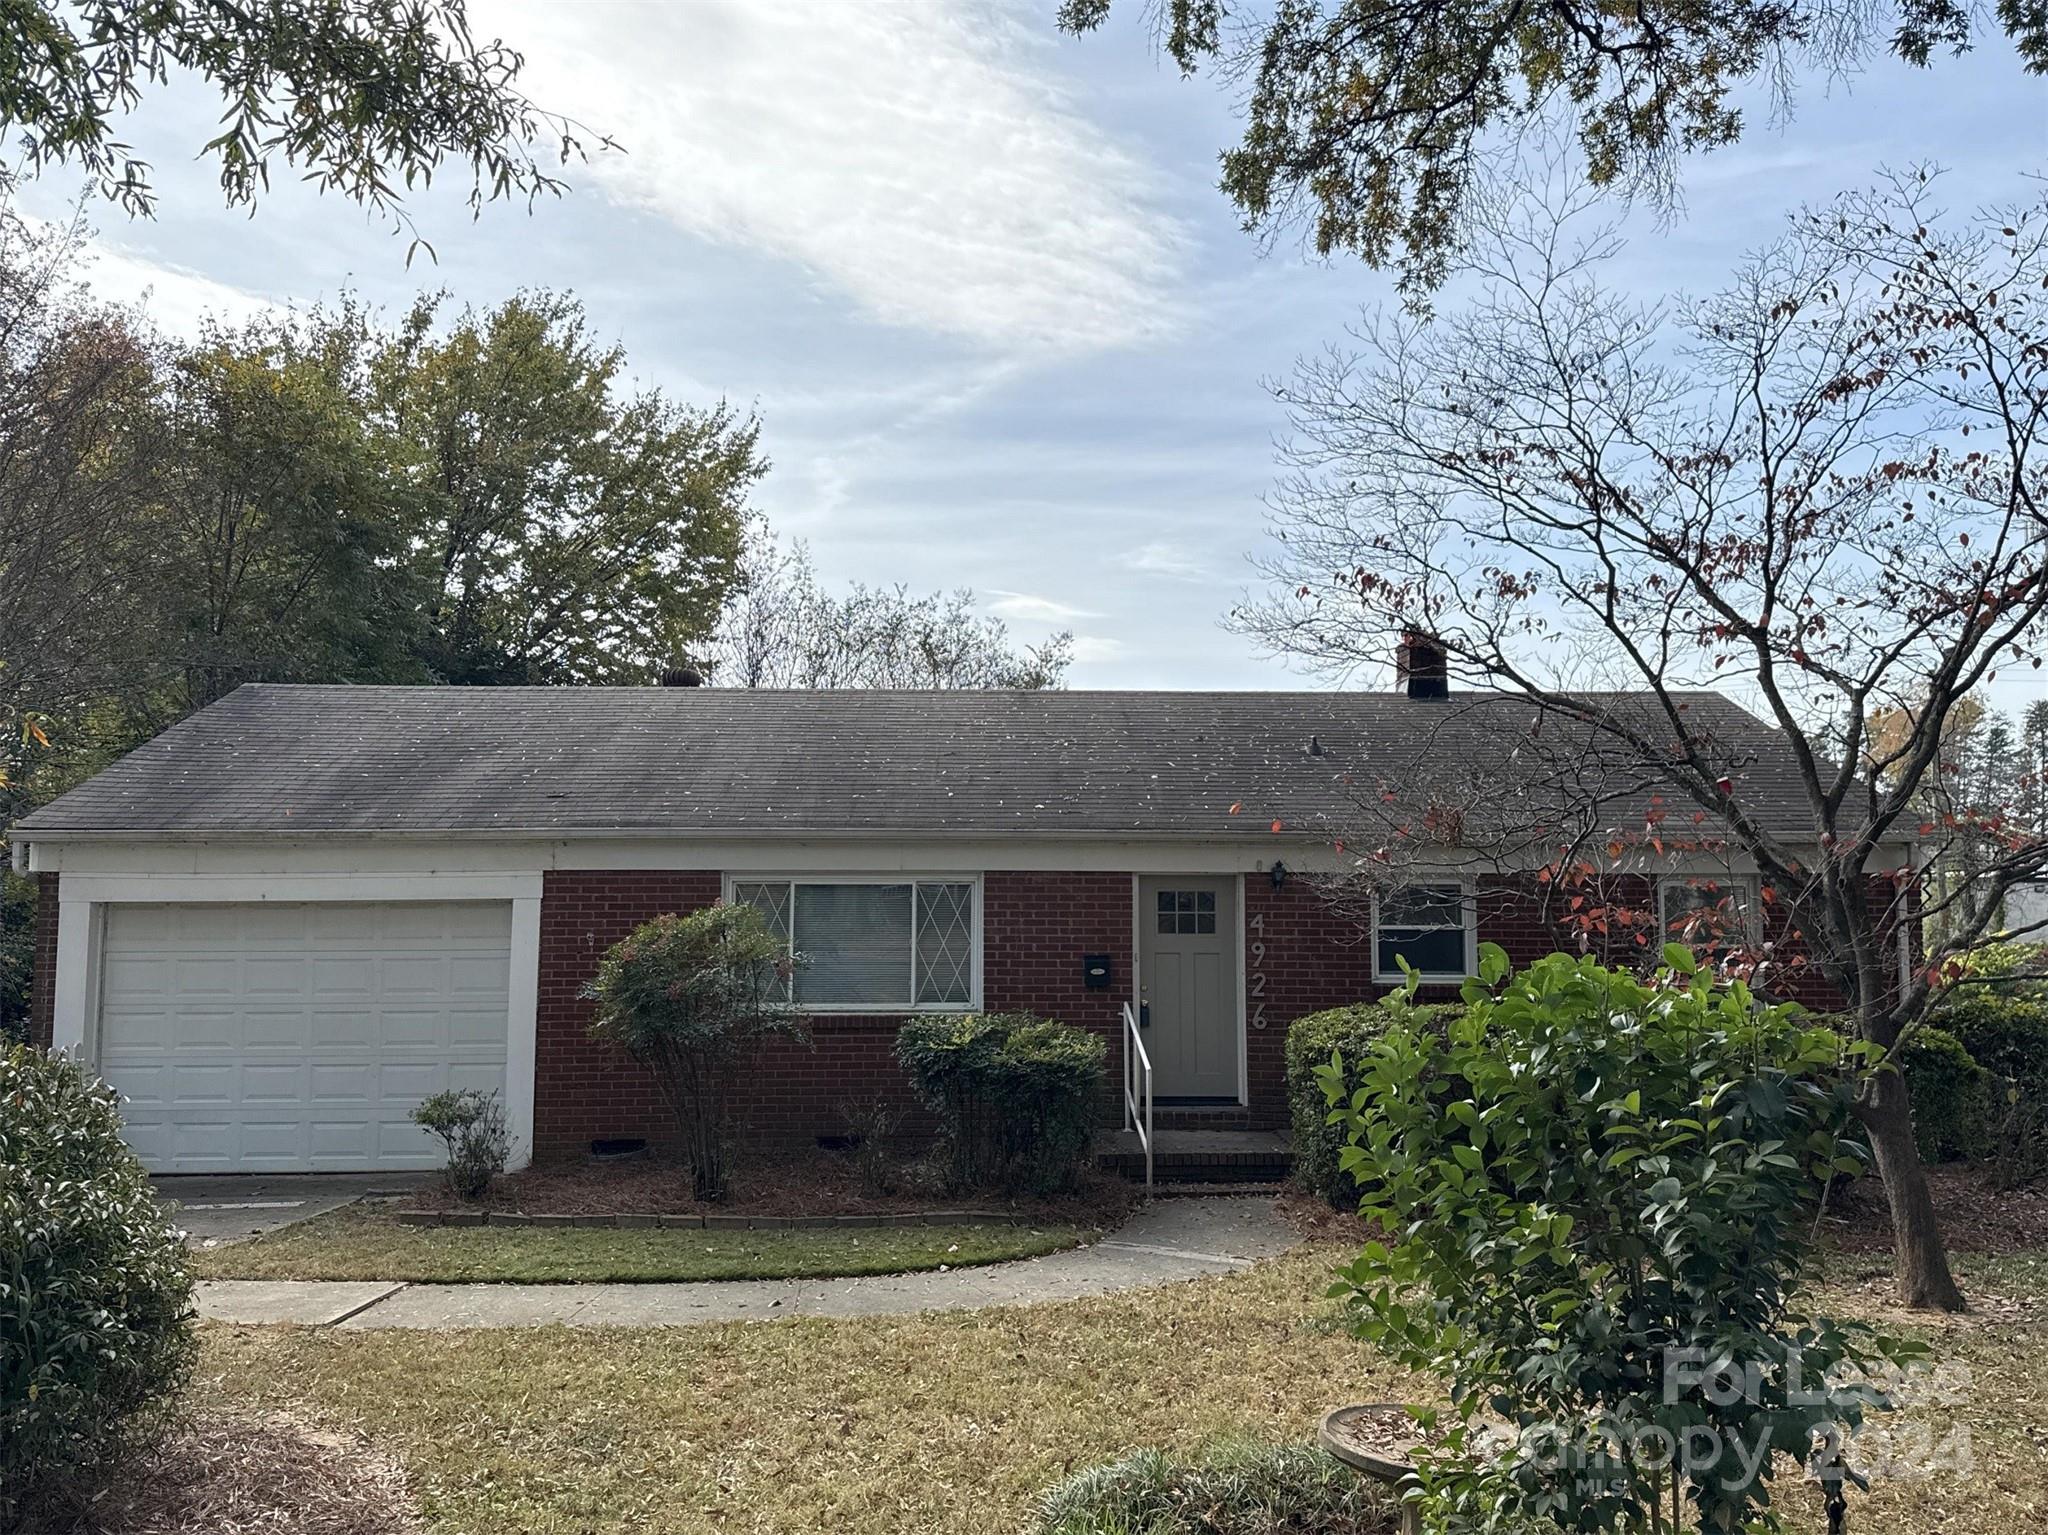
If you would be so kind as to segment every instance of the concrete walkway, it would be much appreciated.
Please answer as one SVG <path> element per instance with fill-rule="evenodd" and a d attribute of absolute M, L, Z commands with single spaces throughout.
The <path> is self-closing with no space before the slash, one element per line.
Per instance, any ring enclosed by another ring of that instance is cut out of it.
<path fill-rule="evenodd" d="M 842 1279 L 613 1284 L 370 1284 L 330 1282 L 207 1281 L 196 1287 L 199 1315 L 209 1320 L 336 1327 L 343 1330 L 402 1328 L 433 1330 L 551 1325 L 651 1327 L 805 1316 L 848 1317 L 969 1309 L 1071 1299 L 1231 1272 L 1293 1246 L 1299 1238 L 1267 1198 L 1211 1197 L 1157 1199 L 1100 1243 L 1039 1258 L 949 1271 Z"/>
<path fill-rule="evenodd" d="M 212 1246 L 264 1233 L 332 1211 L 367 1196 L 408 1192 L 432 1180 L 436 1174 L 398 1172 L 365 1174 L 165 1175 L 152 1178 L 153 1188 L 172 1219 L 195 1245 Z"/>

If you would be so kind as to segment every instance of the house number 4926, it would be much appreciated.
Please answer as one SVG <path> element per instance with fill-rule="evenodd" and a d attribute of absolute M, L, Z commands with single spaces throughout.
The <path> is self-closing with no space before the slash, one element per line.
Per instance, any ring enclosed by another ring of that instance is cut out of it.
<path fill-rule="evenodd" d="M 1250 917 L 1249 925 L 1253 936 L 1249 949 L 1251 964 L 1247 987 L 1250 1010 L 1250 1023 L 1253 1028 L 1262 1029 L 1266 1028 L 1264 995 L 1268 979 L 1262 968 L 1267 949 L 1263 939 L 1264 925 L 1263 913 Z"/>

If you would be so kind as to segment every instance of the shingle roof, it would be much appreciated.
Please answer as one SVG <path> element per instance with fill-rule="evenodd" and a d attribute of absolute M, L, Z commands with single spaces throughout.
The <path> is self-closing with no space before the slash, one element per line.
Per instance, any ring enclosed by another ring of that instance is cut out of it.
<path fill-rule="evenodd" d="M 641 834 L 1266 837 L 1277 817 L 1289 832 L 1356 826 L 1362 799 L 1379 800 L 1381 786 L 1491 782 L 1496 800 L 1558 752 L 1582 750 L 1551 720 L 1535 731 L 1532 706 L 1505 694 L 1465 694 L 1438 701 L 1362 692 L 791 692 L 672 688 L 465 688 L 250 685 L 197 713 L 15 826 L 16 837 L 136 833 L 183 836 L 351 833 L 534 836 Z M 1688 694 L 1689 719 L 1724 741 L 1746 805 L 1791 835 L 1811 823 L 1779 733 L 1717 694 Z M 1601 765 L 1617 814 L 1648 797 Z M 1631 695 L 1600 695 L 1603 707 L 1641 709 Z"/>

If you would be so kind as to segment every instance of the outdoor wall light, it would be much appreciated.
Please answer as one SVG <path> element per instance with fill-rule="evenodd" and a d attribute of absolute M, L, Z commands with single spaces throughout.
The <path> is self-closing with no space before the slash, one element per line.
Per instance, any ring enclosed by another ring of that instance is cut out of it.
<path fill-rule="evenodd" d="M 1283 862 L 1275 859 L 1270 869 L 1270 875 L 1272 886 L 1276 891 L 1283 889 L 1289 872 Z"/>

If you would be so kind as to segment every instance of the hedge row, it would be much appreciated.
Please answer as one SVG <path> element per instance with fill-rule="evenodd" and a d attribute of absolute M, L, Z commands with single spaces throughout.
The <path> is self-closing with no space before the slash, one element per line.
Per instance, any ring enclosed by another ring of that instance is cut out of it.
<path fill-rule="evenodd" d="M 1331 1123 L 1330 1111 L 1316 1071 L 1330 1062 L 1334 1053 L 1352 1067 L 1379 1039 L 1389 1024 L 1391 1013 L 1379 1003 L 1360 1003 L 1306 1015 L 1289 1026 L 1285 1051 L 1285 1075 L 1295 1157 L 1294 1178 L 1299 1186 L 1341 1209 L 1355 1209 L 1361 1192 L 1339 1164 L 1344 1142 L 1340 1129 Z M 1460 1004 L 1432 1004 L 1410 1009 L 1418 1018 L 1443 1028 L 1464 1011 Z M 1347 1081 L 1356 1086 L 1356 1078 L 1347 1072 Z"/>
<path fill-rule="evenodd" d="M 1920 1154 L 1929 1162 L 2000 1158 L 2030 1173 L 2048 1158 L 2048 986 L 2022 983 L 2009 987 L 1966 987 L 1953 992 L 1898 1054 L 1911 1089 Z M 1361 1191 L 1339 1165 L 1344 1140 L 1331 1119 L 1317 1071 L 1336 1055 L 1354 1063 L 1384 1034 L 1390 1015 L 1382 1004 L 1365 1002 L 1306 1015 L 1291 1026 L 1286 1040 L 1285 1069 L 1298 1185 L 1343 1210 L 1355 1207 Z M 1455 1003 L 1416 1008 L 1418 1013 L 1442 1026 L 1463 1010 Z"/>
<path fill-rule="evenodd" d="M 1929 1025 L 1918 1030 L 1898 1054 L 1913 1100 L 1917 1140 L 1922 1157 L 1930 1162 L 1995 1158 L 2018 1179 L 2034 1175 L 2048 1159 L 2048 986 L 2024 982 L 1958 987 L 1937 1007 Z"/>

